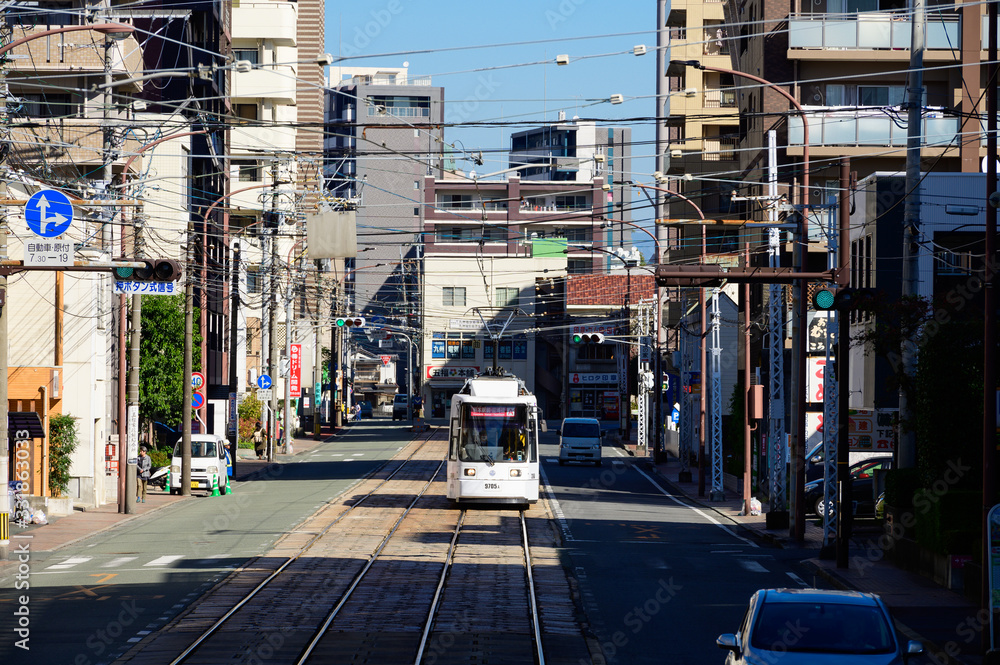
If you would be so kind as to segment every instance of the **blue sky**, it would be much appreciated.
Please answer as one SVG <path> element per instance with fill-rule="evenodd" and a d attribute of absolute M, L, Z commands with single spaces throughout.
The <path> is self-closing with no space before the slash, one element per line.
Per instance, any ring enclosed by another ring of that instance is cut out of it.
<path fill-rule="evenodd" d="M 561 108 L 569 119 L 575 116 L 613 119 L 647 117 L 654 114 L 656 2 L 627 1 L 612 3 L 600 0 L 508 0 L 501 2 L 442 0 L 376 0 L 372 2 L 326 3 L 326 51 L 336 56 L 366 56 L 343 63 L 365 66 L 402 66 L 407 61 L 411 76 L 433 76 L 433 85 L 445 87 L 446 122 L 476 122 L 517 121 L 535 124 L 556 119 Z M 506 168 L 506 158 L 494 151 L 508 149 L 510 132 L 521 128 L 448 128 L 445 137 L 470 152 L 484 151 L 486 173 Z M 650 122 L 622 123 L 632 128 L 634 180 L 652 182 L 654 126 Z M 492 48 L 442 50 L 477 45 L 508 44 L 515 42 L 532 43 Z M 603 101 L 615 93 L 625 96 L 625 103 L 616 106 Z M 646 44 L 647 54 L 638 58 L 630 52 L 635 44 Z M 651 212 L 641 209 L 633 221 L 651 223 Z M 558 54 L 569 54 L 570 64 L 562 67 L 554 64 Z M 432 51 L 399 55 L 382 55 L 408 51 Z M 459 168 L 471 168 L 472 162 L 458 162 Z M 638 233 L 635 240 L 638 245 L 645 234 Z"/>

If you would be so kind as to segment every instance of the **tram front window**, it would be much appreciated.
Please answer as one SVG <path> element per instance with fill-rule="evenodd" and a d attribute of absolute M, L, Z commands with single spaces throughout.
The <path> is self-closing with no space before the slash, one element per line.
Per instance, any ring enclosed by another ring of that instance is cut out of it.
<path fill-rule="evenodd" d="M 524 406 L 491 406 L 465 405 L 463 432 L 464 439 L 460 451 L 460 460 L 485 462 L 492 464 L 499 462 L 521 462 L 530 460 L 529 434 Z"/>

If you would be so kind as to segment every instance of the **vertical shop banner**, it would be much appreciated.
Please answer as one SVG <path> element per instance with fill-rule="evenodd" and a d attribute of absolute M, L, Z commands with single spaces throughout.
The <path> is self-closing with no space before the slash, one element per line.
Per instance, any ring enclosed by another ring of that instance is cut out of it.
<path fill-rule="evenodd" d="M 301 397 L 301 344 L 290 344 L 289 386 L 290 398 L 297 398 Z"/>

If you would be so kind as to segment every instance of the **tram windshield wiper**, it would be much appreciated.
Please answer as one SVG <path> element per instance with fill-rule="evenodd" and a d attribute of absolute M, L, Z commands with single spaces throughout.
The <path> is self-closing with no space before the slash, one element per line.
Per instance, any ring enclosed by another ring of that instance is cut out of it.
<path fill-rule="evenodd" d="M 496 465 L 495 464 L 495 463 L 491 456 L 487 453 L 484 453 L 481 457 L 481 461 L 485 462 L 490 466 Z"/>

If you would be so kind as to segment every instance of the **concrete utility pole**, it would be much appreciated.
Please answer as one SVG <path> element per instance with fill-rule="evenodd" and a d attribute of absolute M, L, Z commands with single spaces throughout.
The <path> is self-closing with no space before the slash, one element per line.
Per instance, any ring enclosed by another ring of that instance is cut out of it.
<path fill-rule="evenodd" d="M 193 324 L 194 278 L 192 270 L 185 270 L 185 286 L 184 317 L 185 325 L 184 348 L 184 368 L 183 372 L 184 386 L 183 391 L 181 492 L 181 496 L 191 496 L 191 454 L 192 418 L 192 396 L 193 389 L 191 377 L 193 370 Z M 188 224 L 187 245 L 191 248 L 195 241 L 192 225 Z M 186 263 L 190 266 L 194 265 L 190 260 Z M 189 254 L 195 253 L 189 249 Z"/>
<path fill-rule="evenodd" d="M 913 0 L 913 7 L 908 92 L 907 147 L 905 186 L 905 201 L 903 221 L 902 274 L 902 297 L 919 296 L 920 185 L 920 152 L 922 140 L 922 95 L 923 57 L 926 17 L 924 0 Z M 915 434 L 908 424 L 911 418 L 911 409 L 907 384 L 904 379 L 899 392 L 899 411 L 900 433 L 897 460 L 900 468 L 912 468 L 916 466 L 916 445 Z M 901 353 L 901 371 L 905 377 L 913 377 L 916 361 L 915 339 L 903 338 Z"/>
<path fill-rule="evenodd" d="M 240 303 L 240 262 L 241 254 L 239 241 L 234 241 L 232 248 L 232 264 L 230 282 L 231 295 L 230 316 L 229 373 L 229 390 L 231 398 L 237 401 L 236 409 L 237 413 L 235 427 L 229 437 L 231 459 L 234 473 L 235 473 L 238 461 L 239 425 L 238 406 L 239 382 L 236 361 L 239 343 L 238 327 Z"/>

